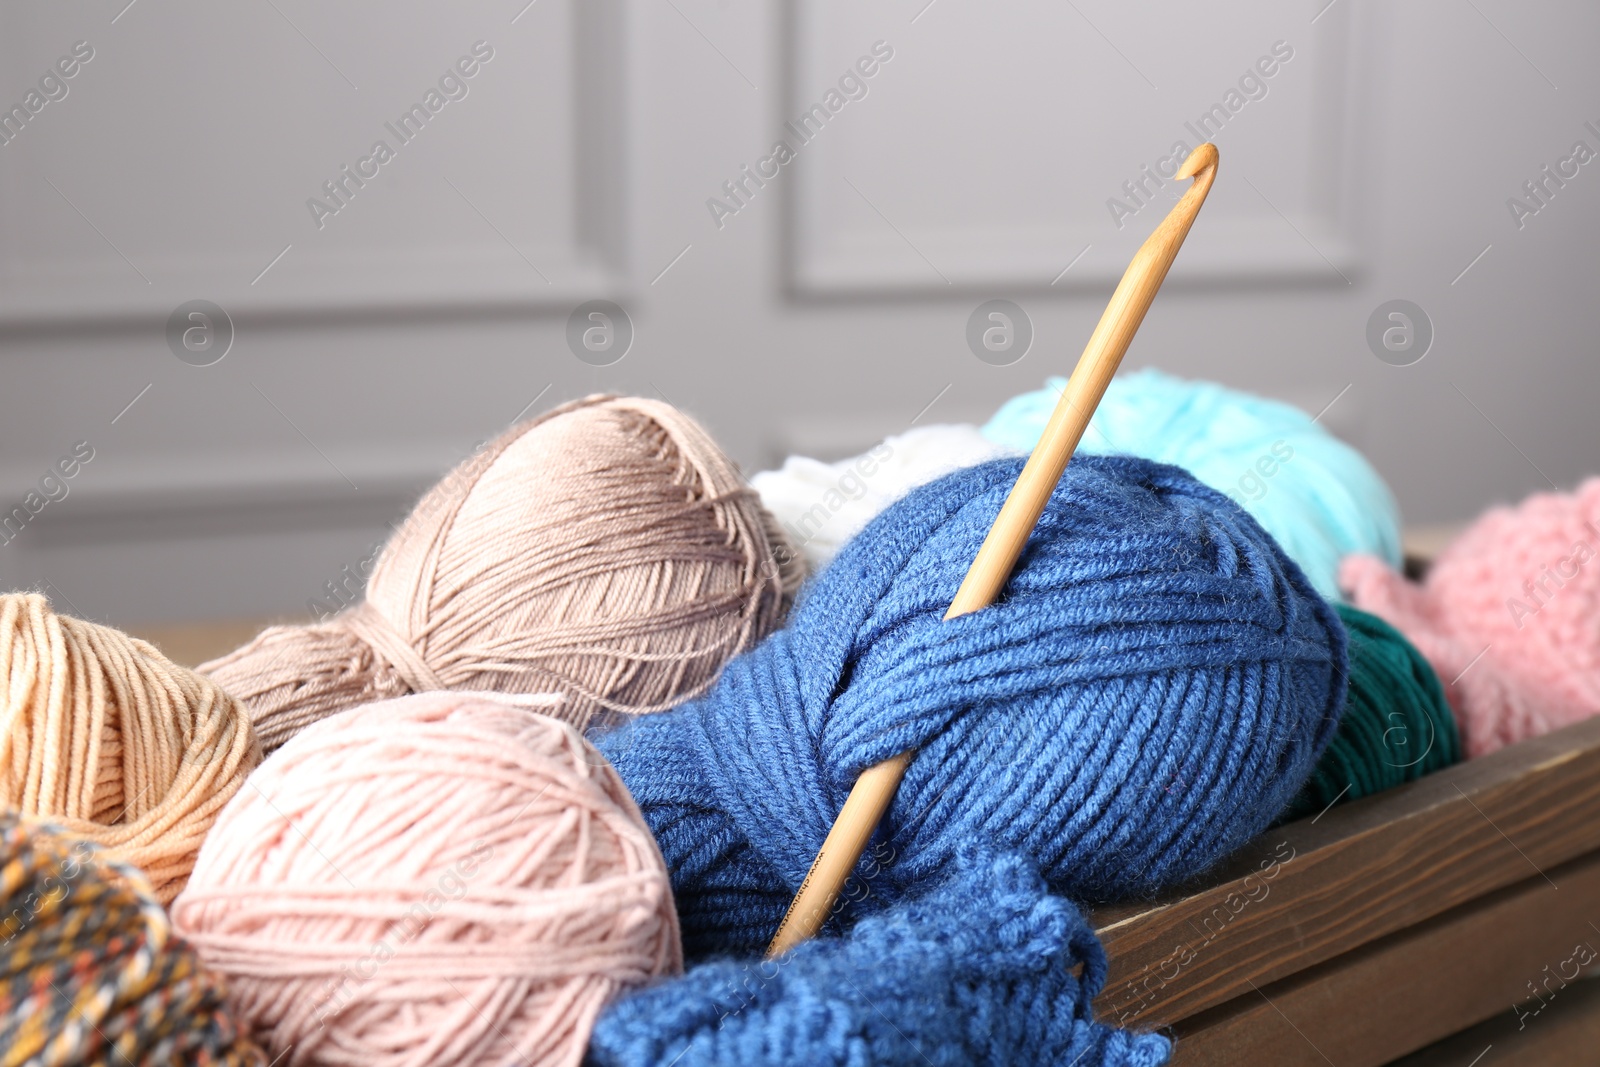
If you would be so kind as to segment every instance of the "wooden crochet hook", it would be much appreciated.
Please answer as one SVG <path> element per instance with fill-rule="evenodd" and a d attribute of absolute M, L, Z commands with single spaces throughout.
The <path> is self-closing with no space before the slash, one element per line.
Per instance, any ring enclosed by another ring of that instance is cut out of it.
<path fill-rule="evenodd" d="M 1134 256 L 1112 296 L 1052 414 L 947 611 L 946 620 L 991 605 L 1010 574 L 1191 227 L 1215 179 L 1219 155 L 1214 145 L 1206 142 L 1189 155 L 1174 177 L 1195 181 Z M 768 949 L 768 958 L 777 957 L 817 933 L 888 807 L 914 753 L 906 752 L 867 769 L 859 776 Z"/>

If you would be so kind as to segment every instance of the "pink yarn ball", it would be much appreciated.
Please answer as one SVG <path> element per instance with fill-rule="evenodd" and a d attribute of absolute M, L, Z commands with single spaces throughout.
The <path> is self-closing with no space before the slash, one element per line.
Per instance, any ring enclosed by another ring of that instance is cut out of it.
<path fill-rule="evenodd" d="M 618 993 L 681 969 L 681 944 L 666 865 L 633 800 L 610 765 L 570 725 L 482 694 L 430 693 L 369 704 L 308 727 L 262 764 L 221 814 L 201 851 L 187 888 L 173 906 L 174 922 L 207 963 L 227 976 L 230 1004 L 274 1056 L 291 1065 L 579 1064 L 597 1014 Z"/>
<path fill-rule="evenodd" d="M 1343 563 L 1340 579 L 1352 602 L 1397 626 L 1435 666 L 1461 727 L 1468 755 L 1474 757 L 1600 713 L 1600 477 L 1567 494 L 1543 493 L 1531 496 L 1518 507 L 1489 510 L 1439 556 L 1420 585 L 1409 582 L 1376 558 L 1352 556 Z"/>

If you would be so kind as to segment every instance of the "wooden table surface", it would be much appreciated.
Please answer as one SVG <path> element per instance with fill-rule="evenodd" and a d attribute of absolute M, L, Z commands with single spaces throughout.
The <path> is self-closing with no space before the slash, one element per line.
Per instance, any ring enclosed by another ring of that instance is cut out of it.
<path fill-rule="evenodd" d="M 202 623 L 136 625 L 128 627 L 128 632 L 155 645 L 170 659 L 183 666 L 192 667 L 222 655 L 246 643 L 273 622 L 258 620 L 225 620 Z"/>

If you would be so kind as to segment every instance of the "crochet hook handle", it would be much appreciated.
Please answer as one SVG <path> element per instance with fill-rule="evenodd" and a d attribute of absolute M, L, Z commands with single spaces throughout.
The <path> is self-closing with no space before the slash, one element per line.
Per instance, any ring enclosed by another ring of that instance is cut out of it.
<path fill-rule="evenodd" d="M 1012 570 L 1187 235 L 1215 179 L 1219 155 L 1214 145 L 1205 142 L 1189 155 L 1175 177 L 1195 179 L 1174 208 L 1136 252 L 1112 296 L 1036 445 L 971 565 L 944 618 L 948 619 L 982 609 L 994 601 Z M 815 935 L 825 921 L 893 797 L 913 754 L 908 751 L 865 770 L 858 778 L 768 949 L 770 959 Z"/>

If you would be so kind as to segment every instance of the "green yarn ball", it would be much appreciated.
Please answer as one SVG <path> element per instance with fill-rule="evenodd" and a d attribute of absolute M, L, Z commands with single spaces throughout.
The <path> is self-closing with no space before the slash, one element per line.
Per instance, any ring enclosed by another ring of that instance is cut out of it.
<path fill-rule="evenodd" d="M 1398 631 L 1376 616 L 1345 605 L 1336 608 L 1348 631 L 1350 680 L 1346 705 L 1339 726 L 1312 775 L 1280 820 L 1286 822 L 1319 813 L 1333 804 L 1377 793 L 1458 762 L 1461 758 L 1460 735 L 1437 676 L 1423 655 Z"/>

